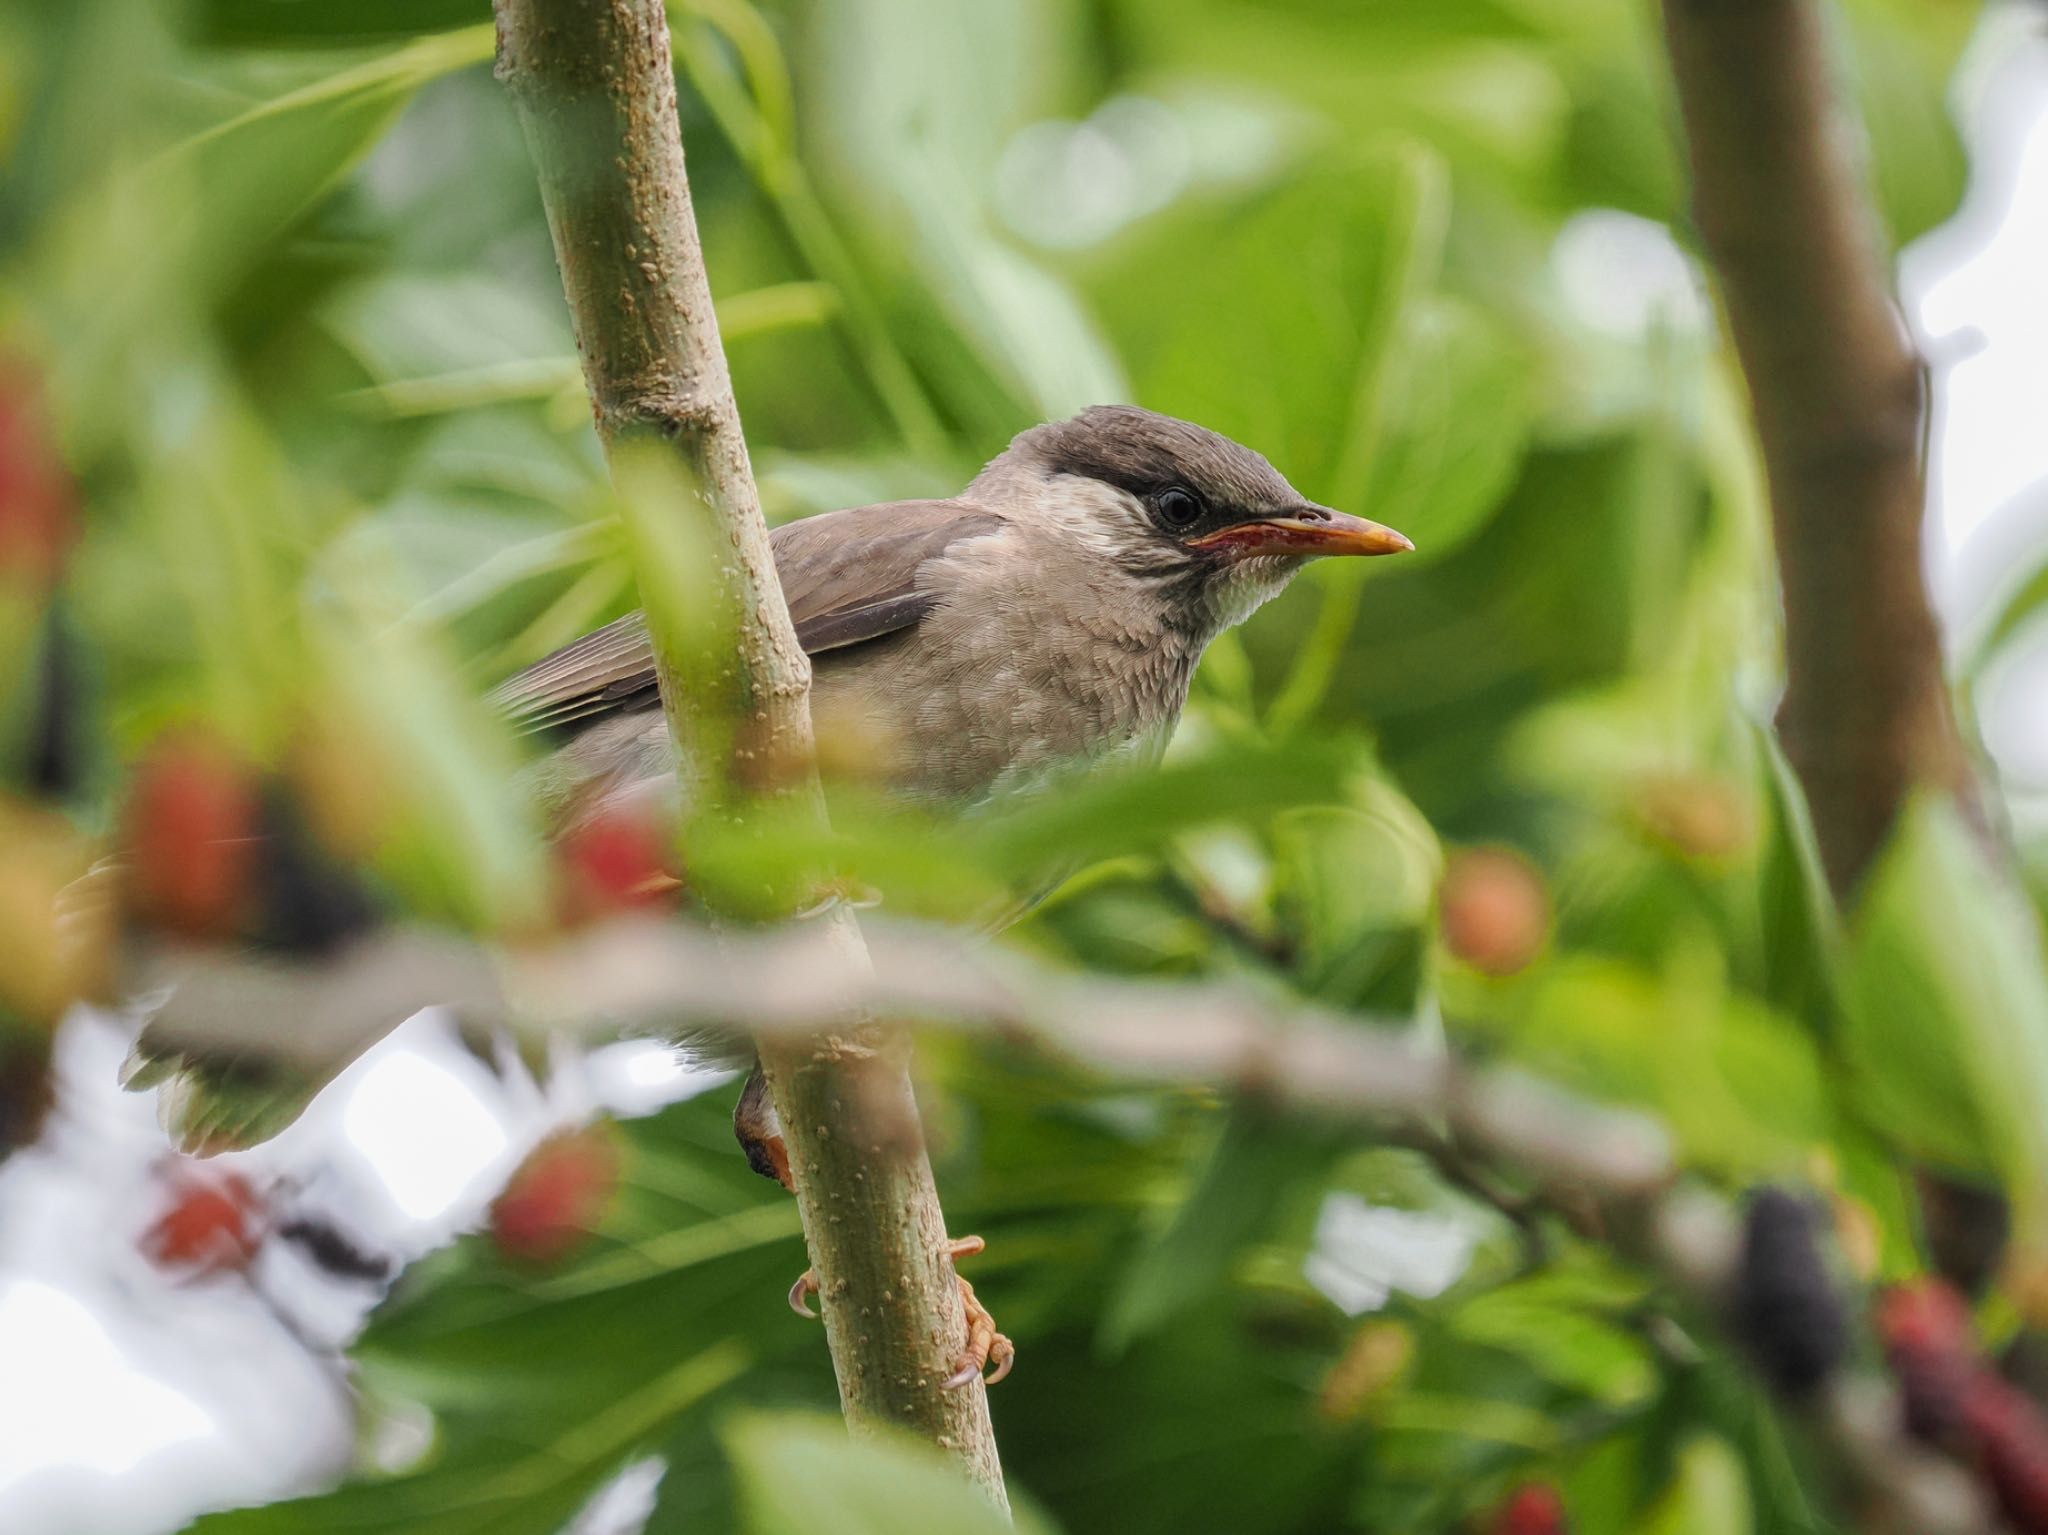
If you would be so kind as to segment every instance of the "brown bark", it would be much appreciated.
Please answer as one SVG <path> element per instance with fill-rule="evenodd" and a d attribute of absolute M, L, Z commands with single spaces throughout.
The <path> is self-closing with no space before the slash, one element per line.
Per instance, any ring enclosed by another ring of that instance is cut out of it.
<path fill-rule="evenodd" d="M 664 702 L 692 784 L 726 803 L 725 789 L 773 788 L 822 816 L 808 713 L 809 670 L 780 591 L 713 310 L 680 142 L 670 41 L 661 0 L 497 0 L 499 76 L 513 95 L 536 167 L 599 429 L 616 473 L 634 443 L 660 444 L 678 478 L 710 512 L 715 593 L 735 621 L 729 651 L 709 665 L 678 635 L 660 633 L 661 606 L 653 602 Z M 786 1137 L 845 1415 L 854 1429 L 885 1421 L 909 1428 L 956 1458 L 1000 1505 L 1005 1495 L 983 1387 L 939 1390 L 965 1345 L 965 1319 L 898 1033 L 865 1028 L 820 1041 L 775 1043 L 762 1053 Z M 838 906 L 818 917 L 833 944 L 857 959 L 865 953 L 852 915 Z"/>
<path fill-rule="evenodd" d="M 1946 789 L 1974 806 L 1972 767 L 1957 732 L 1922 565 L 1924 374 L 1891 295 L 1881 231 L 1860 181 L 1852 131 L 1834 97 L 1826 15 L 1813 0 L 1664 0 L 1663 13 L 1691 168 L 1693 221 L 1718 274 L 1731 334 L 1746 377 L 1769 485 L 1786 623 L 1787 683 L 1777 722 L 1786 752 L 1806 791 L 1825 869 L 1839 897 L 1852 893 L 1884 840 L 1907 793 L 1918 784 Z"/>

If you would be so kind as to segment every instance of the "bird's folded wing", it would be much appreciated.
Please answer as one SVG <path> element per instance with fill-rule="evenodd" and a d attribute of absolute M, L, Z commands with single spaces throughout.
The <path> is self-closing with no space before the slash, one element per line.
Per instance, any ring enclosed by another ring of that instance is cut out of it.
<path fill-rule="evenodd" d="M 998 531 L 1005 520 L 997 513 L 969 502 L 948 500 L 884 503 L 825 514 L 778 527 L 770 536 L 778 573 L 800 644 L 813 655 L 862 643 L 914 625 L 937 603 L 938 595 L 918 578 L 921 567 L 960 541 Z M 618 709 L 652 703 L 656 687 L 652 647 L 643 616 L 635 612 L 559 650 L 498 686 L 490 700 L 517 724 L 532 730 L 585 722 Z"/>

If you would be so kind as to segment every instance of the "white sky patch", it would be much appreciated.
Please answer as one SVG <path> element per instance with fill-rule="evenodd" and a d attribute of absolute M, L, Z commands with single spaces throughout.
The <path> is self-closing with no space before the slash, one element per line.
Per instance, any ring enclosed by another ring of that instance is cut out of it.
<path fill-rule="evenodd" d="M 1107 100 L 1085 120 L 1045 119 L 1021 127 L 1007 142 L 995 166 L 991 196 L 997 212 L 1012 231 L 1044 249 L 1071 250 L 1099 244 L 1134 221 L 1169 205 L 1193 183 L 1251 182 L 1274 164 L 1294 130 L 1289 122 L 1266 107 L 1211 94 L 1183 96 L 1171 102 L 1126 93 Z"/>
<path fill-rule="evenodd" d="M 1443 1292 L 1468 1268 L 1478 1234 L 1473 1224 L 1455 1216 L 1372 1205 L 1355 1194 L 1340 1192 L 1326 1196 L 1319 1215 L 1313 1246 L 1303 1268 L 1306 1279 L 1350 1316 L 1380 1308 L 1395 1289 L 1425 1300 Z"/>
<path fill-rule="evenodd" d="M 1551 262 L 1559 287 L 1574 313 L 1595 330 L 1622 340 L 1640 340 L 1659 330 L 1695 335 L 1709 327 L 1712 315 L 1703 280 L 1664 224 L 1619 210 L 1600 208 L 1577 213 L 1564 224 L 1552 247 Z"/>
<path fill-rule="evenodd" d="M 51 1284 L 21 1279 L 0 1290 L 0 1360 L 5 1360 L 9 1389 L 0 1392 L 0 1493 L 41 1473 L 81 1470 L 111 1477 L 120 1475 L 165 1448 L 210 1436 L 214 1428 L 212 1416 L 189 1398 L 134 1368 L 87 1306 Z"/>
<path fill-rule="evenodd" d="M 366 1071 L 346 1102 L 341 1123 L 348 1142 L 370 1164 L 399 1210 L 416 1222 L 432 1221 L 444 1214 L 505 1157 L 510 1143 L 506 1128 L 482 1099 L 454 1073 L 420 1054 L 407 1051 L 388 1055 Z"/>
<path fill-rule="evenodd" d="M 565 1530 L 562 1535 L 634 1535 L 643 1529 L 655 1510 L 660 1484 L 667 1470 L 667 1460 L 657 1455 L 629 1463 L 612 1479 L 599 1489 Z"/>
<path fill-rule="evenodd" d="M 736 1073 L 726 1069 L 695 1065 L 679 1047 L 655 1040 L 630 1040 L 593 1050 L 583 1061 L 582 1070 L 591 1096 L 612 1112 L 628 1116 L 646 1115 L 730 1081 Z"/>
<path fill-rule="evenodd" d="M 2001 38 L 1996 17 L 1987 27 L 1982 55 L 1994 58 L 1964 88 L 1973 158 L 1972 181 L 1957 217 L 1912 247 L 1901 264 L 1903 298 L 1936 378 L 1930 488 L 1943 539 L 1951 556 L 2001 508 L 2048 476 L 2048 434 L 2040 429 L 2048 404 L 2048 280 L 2044 280 L 2041 252 L 2048 247 L 2048 43 L 2014 27 L 2023 8 L 2013 7 Z"/>

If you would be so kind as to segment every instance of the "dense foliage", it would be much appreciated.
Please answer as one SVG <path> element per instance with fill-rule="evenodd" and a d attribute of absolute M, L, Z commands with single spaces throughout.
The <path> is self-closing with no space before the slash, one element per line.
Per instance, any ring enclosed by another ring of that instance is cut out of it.
<path fill-rule="evenodd" d="M 1003 940 L 1100 972 L 1229 977 L 1533 1071 L 1664 1120 L 1693 1175 L 1734 1192 L 1768 1180 L 1809 1184 L 1832 1210 L 1844 1273 L 1865 1286 L 1925 1268 L 1907 1158 L 2004 1189 L 2014 1214 L 2004 1281 L 1979 1318 L 1994 1342 L 2039 1304 L 2048 1265 L 2048 997 L 2034 909 L 2010 897 L 1947 805 L 1916 805 L 1847 922 L 1836 922 L 1767 720 L 1779 667 L 1766 524 L 1740 389 L 1691 260 L 1654 11 L 1631 0 L 826 0 L 676 0 L 671 9 L 692 181 L 740 404 L 773 516 L 955 489 L 1018 428 L 1102 399 L 1135 399 L 1258 445 L 1311 497 L 1400 527 L 1417 555 L 1320 569 L 1208 655 L 1171 761 L 1157 780 L 1099 783 L 998 827 L 914 825 L 840 774 L 834 866 L 900 910 L 952 915 L 1079 862 L 1086 867 Z M 128 763 L 198 738 L 295 786 L 330 857 L 359 856 L 378 909 L 506 937 L 550 919 L 551 859 L 481 687 L 635 604 L 635 555 L 600 464 L 534 182 L 477 0 L 80 1 L 0 10 L 9 157 L 0 188 L 1 421 L 16 465 L 51 465 L 45 550 L 69 562 L 54 603 L 16 522 L 0 541 L 7 772 L 29 785 L 50 724 L 30 697 L 50 646 L 73 656 L 69 824 L 111 827 Z M 1091 1079 L 1023 1049 L 930 1041 L 920 1060 L 949 1224 L 989 1238 L 974 1278 L 1022 1357 L 992 1405 L 1012 1492 L 1064 1531 L 1440 1531 L 1485 1518 L 1526 1481 L 1554 1483 L 1579 1530 L 1835 1529 L 1827 1474 L 1721 1335 L 1505 1167 L 1465 1168 L 1239 1103 Z M 203 1519 L 204 1535 L 385 1529 L 546 1535 L 631 1458 L 667 1461 L 649 1531 L 967 1531 L 996 1522 L 910 1449 L 850 1446 L 820 1419 L 836 1401 L 824 1345 L 779 1300 L 803 1260 L 794 1205 L 733 1153 L 723 1092 L 616 1126 L 596 1238 L 521 1254 L 485 1231 L 412 1267 L 352 1351 L 367 1414 L 420 1405 L 437 1430 L 423 1460 L 299 1502 Z M 1952 213 L 1966 169 L 1943 99 L 1973 7 L 1854 0 L 1840 38 L 1885 223 L 1902 244 Z M 1361 1265 L 1355 1219 L 1369 1204 L 1470 1252 L 1446 1289 L 1349 1316 L 1311 1277 Z M 690 879 L 740 889 L 817 861 L 768 834 L 690 850 Z M 40 1049 L 35 999 L 16 989 L 17 1054 Z"/>

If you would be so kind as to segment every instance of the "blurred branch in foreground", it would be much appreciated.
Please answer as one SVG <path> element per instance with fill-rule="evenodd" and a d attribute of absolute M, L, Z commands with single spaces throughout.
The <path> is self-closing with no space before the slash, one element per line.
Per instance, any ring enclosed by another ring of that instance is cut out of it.
<path fill-rule="evenodd" d="M 1884 274 L 1882 229 L 1864 191 L 1832 82 L 1837 64 L 1827 12 L 1812 0 L 1665 0 L 1663 15 L 1691 167 L 1693 219 L 1719 277 L 1732 335 L 1746 377 L 1769 482 L 1786 620 L 1787 684 L 1777 720 L 1786 751 L 1807 793 L 1821 856 L 1838 897 L 1856 888 L 1913 786 L 1939 786 L 1981 816 L 1970 761 L 1958 735 L 1922 568 L 1924 377 Z"/>
<path fill-rule="evenodd" d="M 1660 1272 L 1684 1300 L 1746 1343 L 1766 1377 L 1779 1378 L 1767 1334 L 1788 1309 L 1783 1296 L 1755 1294 L 1757 1276 L 1741 1218 L 1723 1197 L 1681 1180 L 1666 1131 L 1648 1116 L 1589 1103 L 1519 1072 L 1476 1070 L 1456 1056 L 1336 1013 L 1211 984 L 1125 981 L 1070 975 L 977 940 L 926 927 L 869 921 L 867 960 L 855 964 L 827 930 L 808 924 L 734 938 L 684 923 L 622 918 L 545 948 L 496 953 L 445 935 L 389 929 L 321 969 L 261 963 L 211 950 L 157 949 L 134 980 L 168 995 L 150 1030 L 167 1041 L 214 1050 L 354 1051 L 366 1020 L 412 1011 L 423 997 L 436 997 L 474 1026 L 508 1022 L 546 1036 L 608 1037 L 635 1026 L 742 1028 L 760 1040 L 809 1040 L 823 1023 L 879 1012 L 940 1028 L 1014 1037 L 1121 1080 L 1229 1089 L 1317 1119 L 1426 1133 L 1479 1164 L 1514 1168 L 1565 1207 L 1586 1204 L 1616 1246 Z M 1837 1348 L 1787 1398 L 1831 1451 L 1840 1473 L 1892 1528 L 1930 1535 L 1970 1535 L 1995 1529 L 1964 1472 L 1909 1438 L 1900 1399 L 1876 1377 L 1843 1370 Z M 287 1041 L 265 1025 L 278 1015 L 303 1020 Z"/>
<path fill-rule="evenodd" d="M 781 594 L 717 326 L 684 163 L 668 29 L 661 0 L 498 0 L 498 74 L 514 97 L 538 174 L 600 433 L 632 515 L 665 708 L 695 811 L 720 814 L 760 790 L 796 797 L 823 823 L 808 707 L 809 670 Z M 813 1267 L 831 1301 L 824 1313 L 844 1410 L 854 1427 L 881 1420 L 907 1426 L 955 1457 L 1000 1505 L 1005 1493 L 982 1385 L 940 1390 L 966 1346 L 967 1327 L 900 1043 L 865 1022 L 840 1039 L 802 1031 L 762 1052 L 786 1141 Z M 666 476 L 664 516 L 704 521 L 683 534 L 644 513 L 648 487 L 633 453 L 642 443 Z M 865 965 L 859 931 L 847 909 L 834 907 L 820 925 L 825 939 L 855 973 Z M 906 1133 L 883 1139 L 860 1124 L 878 1104 L 896 1113 Z M 714 633 L 692 608 L 730 615 Z M 695 581 L 710 604 L 677 599 Z"/>

